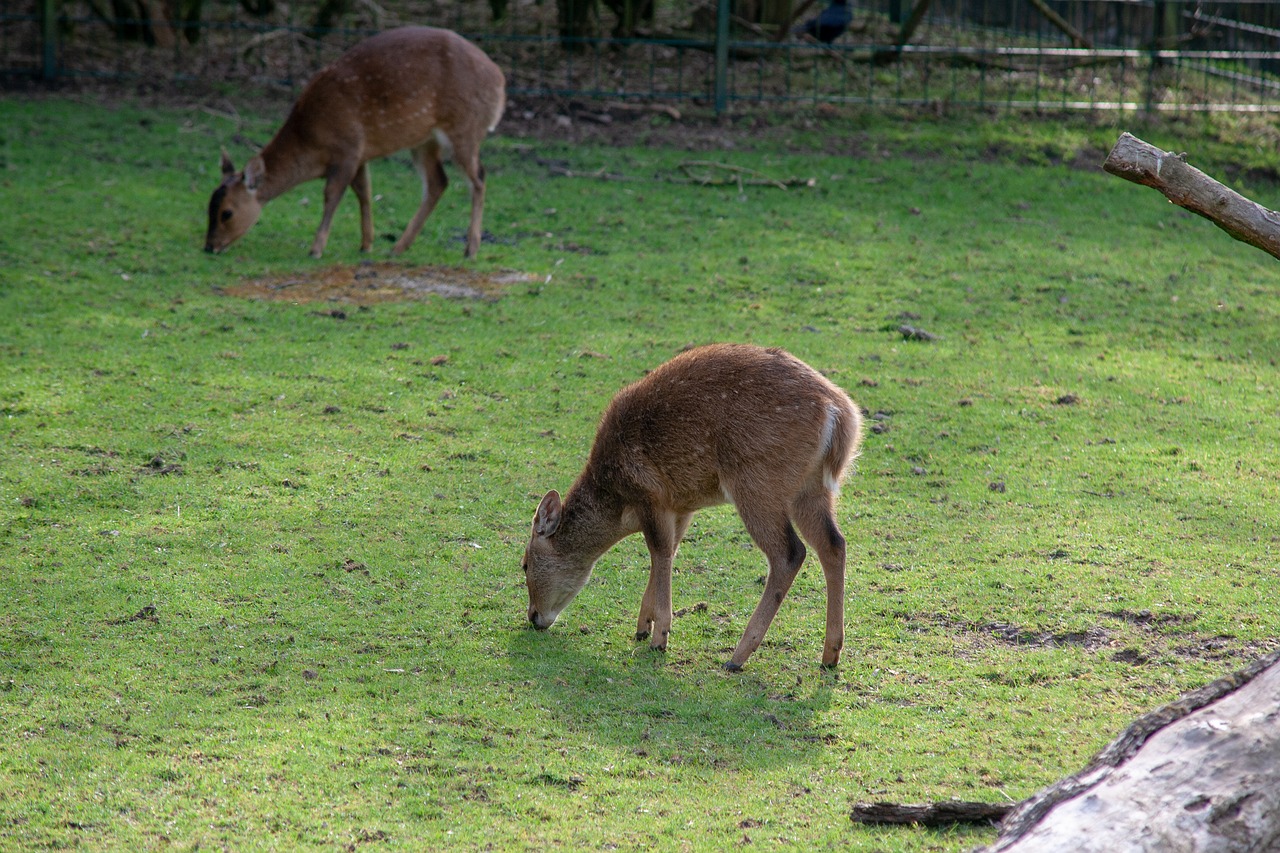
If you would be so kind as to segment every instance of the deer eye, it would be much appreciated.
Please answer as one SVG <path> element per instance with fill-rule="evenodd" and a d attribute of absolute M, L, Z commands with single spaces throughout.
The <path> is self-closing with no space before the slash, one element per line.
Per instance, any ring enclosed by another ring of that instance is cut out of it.
<path fill-rule="evenodd" d="M 220 217 L 220 221 L 224 223 L 231 219 L 233 215 L 233 211 L 229 209 L 226 209 L 221 212 Z"/>

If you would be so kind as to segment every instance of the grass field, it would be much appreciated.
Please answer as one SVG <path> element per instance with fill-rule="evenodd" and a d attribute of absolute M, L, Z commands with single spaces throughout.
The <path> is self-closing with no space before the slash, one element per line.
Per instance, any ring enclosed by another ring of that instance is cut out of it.
<path fill-rule="evenodd" d="M 499 134 L 487 145 L 489 234 L 471 276 L 517 274 L 478 297 L 306 302 L 293 296 L 361 263 L 354 201 L 344 200 L 323 261 L 306 256 L 320 214 L 317 182 L 270 203 L 256 229 L 220 257 L 200 252 L 220 145 L 241 162 L 270 135 L 280 110 L 231 119 L 202 109 L 9 96 L 0 100 L 0 848 L 726 849 L 965 850 L 994 838 L 993 829 L 859 828 L 847 816 L 854 801 L 1018 800 L 1079 767 L 1135 716 L 1277 645 L 1279 265 L 1146 190 L 1072 163 L 1122 129 L 1036 120 L 836 118 L 738 136 L 735 151 L 681 152 L 637 124 L 637 146 L 621 149 Z M 722 340 L 782 346 L 827 373 L 867 410 L 870 432 L 839 509 L 850 548 L 846 651 L 838 672 L 819 669 L 824 591 L 817 564 L 807 565 L 745 673 L 720 670 L 759 596 L 764 562 L 727 506 L 698 515 L 676 562 L 676 626 L 665 656 L 631 640 L 648 561 L 639 537 L 619 544 L 551 632 L 529 631 L 519 559 L 539 496 L 572 483 L 610 395 L 687 345 Z M 401 267 L 457 267 L 468 202 L 460 173 Z M 1197 127 L 1164 126 L 1143 135 L 1205 167 L 1267 167 L 1267 155 Z M 375 166 L 377 234 L 399 235 L 419 192 L 405 158 Z M 683 184 L 688 159 L 712 160 L 788 186 Z M 1255 181 L 1240 188 L 1268 207 L 1280 206 L 1276 185 Z M 932 332 L 935 341 L 904 341 L 903 322 Z M 370 259 L 387 262 L 390 242 L 380 239 Z"/>

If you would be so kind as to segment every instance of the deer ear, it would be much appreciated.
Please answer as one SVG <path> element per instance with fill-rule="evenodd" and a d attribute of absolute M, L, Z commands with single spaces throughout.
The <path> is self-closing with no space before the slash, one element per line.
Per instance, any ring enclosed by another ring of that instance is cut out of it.
<path fill-rule="evenodd" d="M 254 156 L 246 165 L 244 172 L 244 183 L 247 190 L 254 193 L 265 174 L 265 164 L 260 156 Z"/>
<path fill-rule="evenodd" d="M 234 174 L 236 170 L 234 164 L 226 152 L 224 147 L 221 152 L 221 171 L 224 177 Z"/>
<path fill-rule="evenodd" d="M 554 534 L 560 525 L 562 514 L 562 502 L 557 491 L 551 490 L 543 498 L 537 510 L 533 523 L 533 532 L 539 537 L 548 537 Z"/>

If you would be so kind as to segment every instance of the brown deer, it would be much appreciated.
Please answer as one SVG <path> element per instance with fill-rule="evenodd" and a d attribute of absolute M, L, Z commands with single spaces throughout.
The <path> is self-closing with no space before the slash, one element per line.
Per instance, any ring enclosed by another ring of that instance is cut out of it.
<path fill-rule="evenodd" d="M 862 435 L 861 414 L 848 395 L 809 366 L 782 350 L 722 344 L 688 350 L 619 392 L 603 414 L 586 466 L 563 499 L 553 490 L 544 495 L 534 517 L 523 564 L 530 601 L 528 619 L 536 629 L 547 630 L 586 583 L 598 558 L 620 539 L 642 532 L 651 557 L 650 577 L 640 605 L 636 639 L 650 638 L 651 649 L 665 650 L 673 619 L 671 577 L 676 550 L 696 510 L 725 502 L 733 503 L 749 534 L 768 558 L 769 570 L 763 595 L 725 668 L 739 671 L 762 641 L 807 553 L 795 529 L 818 553 L 825 576 L 827 603 L 823 666 L 837 666 L 843 643 L 845 543 L 835 520 L 834 505 L 844 471 L 857 454 Z"/>
<path fill-rule="evenodd" d="M 471 216 L 464 257 L 474 257 L 479 247 L 486 177 L 479 155 L 481 143 L 501 118 L 505 105 L 505 79 L 501 70 L 479 48 L 452 31 L 427 27 L 405 27 L 386 31 L 362 41 L 312 77 L 274 138 L 238 173 L 224 150 L 221 167 L 224 180 L 211 196 L 205 251 L 220 252 L 239 238 L 258 220 L 263 204 L 305 181 L 325 177 L 323 216 L 309 254 L 318 258 L 323 253 L 335 211 L 348 184 L 354 190 L 361 212 L 362 252 L 371 249 L 373 238 L 370 177 L 367 162 L 408 148 L 423 183 L 423 202 L 391 251 L 397 255 L 409 248 L 448 184 L 441 157 L 449 155 L 468 177 L 471 194 Z"/>

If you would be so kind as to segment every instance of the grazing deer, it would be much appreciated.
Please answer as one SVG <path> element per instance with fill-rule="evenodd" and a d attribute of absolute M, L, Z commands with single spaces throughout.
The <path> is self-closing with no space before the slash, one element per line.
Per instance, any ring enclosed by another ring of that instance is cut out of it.
<path fill-rule="evenodd" d="M 367 162 L 408 148 L 423 183 L 423 202 L 391 251 L 397 255 L 408 249 L 448 185 L 441 158 L 449 155 L 468 177 L 471 194 L 471 216 L 464 257 L 474 257 L 479 247 L 486 176 L 478 154 L 483 139 L 498 124 L 505 106 L 505 79 L 501 70 L 477 47 L 450 30 L 425 27 L 405 27 L 386 31 L 362 41 L 314 76 L 271 141 L 238 173 L 224 150 L 221 167 L 224 180 L 211 196 L 205 251 L 220 252 L 243 235 L 257 220 L 265 203 L 307 180 L 325 177 L 323 216 L 309 254 L 318 258 L 323 253 L 335 211 L 348 184 L 361 205 L 362 251 L 370 250 L 373 239 L 370 178 Z"/>
<path fill-rule="evenodd" d="M 598 558 L 620 539 L 641 531 L 651 556 L 650 577 L 640 605 L 636 639 L 650 638 L 651 649 L 665 650 L 672 623 L 671 572 L 677 549 L 695 511 L 718 503 L 733 502 L 749 534 L 768 558 L 769 570 L 763 595 L 725 668 L 739 671 L 762 641 L 807 553 L 795 529 L 817 551 L 825 575 L 827 603 L 823 666 L 837 666 L 843 643 L 845 543 L 836 523 L 834 506 L 843 472 L 857 453 L 862 436 L 860 412 L 847 394 L 803 362 L 781 350 L 742 345 L 710 345 L 685 352 L 618 393 L 603 414 L 587 464 L 563 500 L 554 489 L 543 497 L 534 517 L 523 564 L 530 600 L 528 619 L 536 629 L 547 630 L 586 583 Z"/>

